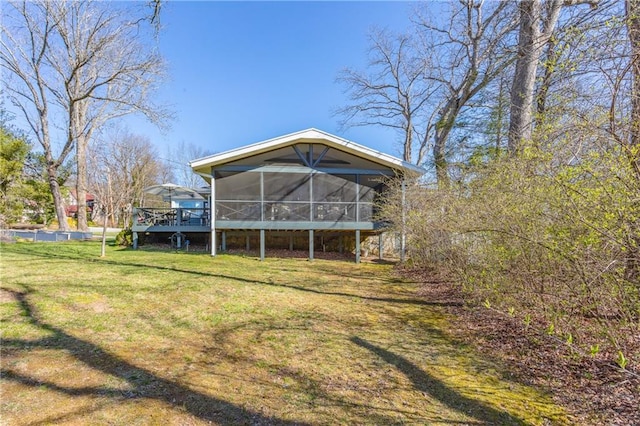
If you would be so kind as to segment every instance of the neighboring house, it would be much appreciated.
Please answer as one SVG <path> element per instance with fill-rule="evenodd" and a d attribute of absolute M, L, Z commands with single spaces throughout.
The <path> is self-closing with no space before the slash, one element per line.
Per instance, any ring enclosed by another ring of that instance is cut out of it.
<path fill-rule="evenodd" d="M 65 207 L 66 216 L 69 217 L 77 218 L 78 202 L 76 188 L 69 188 L 69 194 L 66 198 Z M 88 193 L 86 194 L 87 216 L 92 218 L 95 201 L 95 198 L 93 194 Z"/>
<path fill-rule="evenodd" d="M 289 248 L 300 247 L 300 240 L 306 241 L 311 260 L 316 249 L 354 250 L 358 262 L 360 257 L 360 242 L 366 236 L 380 234 L 384 224 L 375 221 L 375 201 L 385 190 L 388 177 L 423 174 L 424 170 L 394 157 L 316 129 L 308 129 L 218 154 L 191 161 L 190 167 L 210 184 L 202 201 L 188 200 L 189 205 L 181 205 L 179 200 L 172 200 L 170 209 L 138 209 L 134 215 L 134 241 L 137 245 L 138 233 L 171 233 L 174 239 L 183 234 L 189 239 L 206 237 L 212 255 L 216 255 L 218 249 L 225 250 L 231 245 L 259 246 L 262 259 L 267 247 Z"/>

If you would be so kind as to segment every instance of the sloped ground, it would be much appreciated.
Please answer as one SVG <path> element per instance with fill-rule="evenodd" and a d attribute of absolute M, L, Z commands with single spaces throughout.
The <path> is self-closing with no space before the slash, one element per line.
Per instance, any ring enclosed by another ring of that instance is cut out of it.
<path fill-rule="evenodd" d="M 456 317 L 457 327 L 451 329 L 452 336 L 476 347 L 479 353 L 495 358 L 505 365 L 517 380 L 550 391 L 555 401 L 566 407 L 573 423 L 581 425 L 640 425 L 640 378 L 637 371 L 623 372 L 613 362 L 576 355 L 566 346 L 540 332 L 525 329 L 523 325 L 514 319 L 483 307 L 472 308 L 462 304 L 463 296 L 457 288 L 431 271 L 404 271 L 405 275 L 424 284 L 419 294 L 426 299 L 447 304 L 446 312 Z M 640 351 L 640 336 L 629 336 L 629 342 L 626 346 L 631 348 L 635 342 L 636 352 Z"/>
<path fill-rule="evenodd" d="M 238 255 L 222 255 L 213 259 L 206 254 L 120 250 L 111 246 L 105 259 L 98 258 L 98 242 L 68 242 L 51 244 L 21 243 L 1 246 L 2 280 L 0 295 L 0 318 L 2 322 L 2 392 L 0 406 L 1 422 L 11 425 L 44 424 L 419 424 L 569 424 L 566 415 L 545 390 L 511 374 L 491 356 L 484 356 L 453 334 L 460 322 L 448 311 L 457 307 L 457 300 L 435 300 L 417 295 L 423 284 L 398 278 L 391 265 L 371 263 L 356 265 L 349 261 L 268 258 L 265 262 Z"/>

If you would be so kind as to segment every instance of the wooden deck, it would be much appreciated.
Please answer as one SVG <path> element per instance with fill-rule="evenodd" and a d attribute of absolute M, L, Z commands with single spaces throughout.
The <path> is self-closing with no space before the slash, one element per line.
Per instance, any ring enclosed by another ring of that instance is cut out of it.
<path fill-rule="evenodd" d="M 210 232 L 210 222 L 208 209 L 186 208 L 136 208 L 134 211 L 134 220 L 132 228 L 134 232 Z"/>

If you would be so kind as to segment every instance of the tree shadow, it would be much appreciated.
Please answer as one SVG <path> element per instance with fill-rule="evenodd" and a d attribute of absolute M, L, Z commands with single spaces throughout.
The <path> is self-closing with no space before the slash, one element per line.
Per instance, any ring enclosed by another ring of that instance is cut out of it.
<path fill-rule="evenodd" d="M 203 420 L 228 424 L 257 424 L 300 425 L 306 423 L 286 420 L 265 415 L 191 389 L 173 381 L 160 377 L 145 369 L 133 365 L 121 358 L 110 353 L 90 342 L 74 337 L 63 330 L 41 321 L 28 300 L 28 294 L 32 292 L 29 288 L 24 292 L 5 290 L 12 293 L 19 305 L 23 315 L 33 325 L 52 334 L 39 340 L 3 339 L 3 348 L 38 348 L 57 349 L 65 351 L 91 368 L 124 380 L 130 386 L 127 390 L 98 387 L 73 388 L 61 386 L 23 375 L 3 367 L 0 375 L 3 380 L 11 381 L 35 388 L 45 386 L 51 390 L 71 396 L 89 395 L 104 396 L 119 399 L 154 399 L 188 412 Z"/>
<path fill-rule="evenodd" d="M 365 296 L 352 293 L 340 292 L 324 290 L 296 285 L 287 284 L 270 281 L 264 281 L 248 279 L 240 277 L 206 272 L 167 266 L 127 262 L 117 261 L 107 259 L 99 258 L 66 255 L 59 253 L 39 252 L 27 250 L 12 250 L 12 251 L 39 257 L 57 259 L 64 258 L 76 260 L 81 259 L 85 261 L 120 266 L 129 266 L 137 268 L 152 269 L 163 271 L 169 271 L 205 277 L 217 278 L 249 284 L 255 284 L 285 288 L 323 295 L 329 295 L 341 297 L 348 297 L 363 300 L 396 304 L 449 307 L 450 306 L 459 306 L 461 302 L 453 301 L 430 301 L 419 298 L 405 298 L 383 297 Z M 353 278 L 364 279 L 363 276 L 354 275 Z"/>
<path fill-rule="evenodd" d="M 259 361 L 275 375 L 291 379 L 295 386 L 299 387 L 299 394 L 311 396 L 313 401 L 310 405 L 310 409 L 321 408 L 337 408 L 340 413 L 348 413 L 351 419 L 356 419 L 355 424 L 389 425 L 420 424 L 429 424 L 423 413 L 405 406 L 377 404 L 373 400 L 359 399 L 354 401 L 352 396 L 343 394 L 343 390 L 353 391 L 360 388 L 363 392 L 370 392 L 371 388 L 365 384 L 360 385 L 353 381 L 341 379 L 336 381 L 337 385 L 332 383 L 331 377 L 335 378 L 340 375 L 341 365 L 334 364 L 334 370 L 322 380 L 305 373 L 303 368 L 298 365 L 291 365 L 282 363 L 276 358 L 270 358 L 266 363 L 264 357 L 256 356 L 254 352 L 240 353 L 234 350 L 227 352 L 227 358 L 232 358 L 237 365 L 244 366 L 253 366 Z M 258 323 L 250 321 L 218 329 L 206 340 L 210 342 L 208 350 L 225 351 L 223 343 L 233 340 L 233 335 L 237 332 L 245 332 L 249 330 L 253 332 L 247 339 L 255 348 L 259 348 L 261 343 L 269 340 L 265 335 L 272 332 L 309 332 L 308 328 L 262 322 Z M 348 333 L 322 331 L 322 341 L 328 334 L 338 338 L 348 346 Z M 309 347 L 304 351 L 296 350 L 296 356 L 303 357 L 307 354 L 315 353 L 316 347 Z M 347 424 L 347 420 L 321 421 L 317 424 Z M 439 419 L 439 423 L 460 424 L 470 425 L 468 422 L 444 421 Z M 400 420 L 396 415 L 389 415 L 390 411 L 401 416 Z M 266 382 L 262 385 L 269 386 L 274 382 Z"/>
<path fill-rule="evenodd" d="M 465 396 L 450 388 L 441 381 L 423 370 L 402 356 L 389 351 L 355 336 L 350 338 L 353 343 L 372 352 L 404 374 L 413 384 L 415 388 L 428 394 L 450 408 L 475 419 L 482 424 L 491 425 L 526 425 L 525 421 L 506 412 L 500 411 L 481 402 Z"/>
<path fill-rule="evenodd" d="M 125 381 L 126 387 L 91 386 L 79 387 L 64 386 L 24 374 L 5 367 L 0 368 L 0 379 L 36 389 L 45 389 L 72 397 L 97 397 L 108 398 L 114 403 L 133 400 L 154 399 L 165 403 L 181 411 L 186 411 L 196 417 L 216 424 L 251 425 L 307 425 L 311 423 L 286 420 L 256 412 L 191 389 L 186 386 L 158 376 L 148 370 L 135 366 L 92 343 L 75 337 L 56 327 L 41 321 L 28 297 L 34 291 L 25 285 L 26 292 L 7 290 L 18 304 L 26 321 L 32 325 L 50 334 L 38 340 L 8 339 L 3 340 L 2 352 L 21 351 L 43 348 L 64 351 L 89 367 Z M 355 410 L 361 416 L 360 420 L 372 424 L 395 424 L 398 420 L 385 415 L 386 408 L 360 403 L 353 403 L 340 396 L 334 396 L 326 392 L 318 381 L 282 364 L 277 371 L 278 376 L 290 378 L 301 387 L 300 392 L 314 397 L 315 405 Z M 48 418 L 32 424 L 49 424 L 64 420 L 72 420 L 74 416 L 86 415 L 89 411 L 67 412 L 56 418 Z M 274 386 L 272 382 L 259 380 L 253 377 L 237 377 L 229 375 L 227 380 L 239 380 L 258 384 L 263 387 Z M 211 349 L 221 350 L 225 337 L 230 330 L 213 335 L 214 344 Z M 258 358 L 243 358 L 234 353 L 234 363 L 253 365 Z M 407 416 L 415 413 L 395 409 Z M 244 324 L 238 328 L 246 328 Z"/>

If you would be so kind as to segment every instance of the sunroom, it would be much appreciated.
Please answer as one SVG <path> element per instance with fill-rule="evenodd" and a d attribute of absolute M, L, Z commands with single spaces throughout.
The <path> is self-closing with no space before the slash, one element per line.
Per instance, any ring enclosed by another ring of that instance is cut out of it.
<path fill-rule="evenodd" d="M 356 263 L 360 260 L 360 244 L 363 238 L 381 233 L 384 224 L 376 220 L 376 205 L 391 178 L 424 173 L 422 169 L 391 156 L 316 129 L 309 129 L 192 161 L 190 164 L 193 170 L 204 178 L 210 187 L 207 204 L 213 208 L 205 210 L 212 216 L 207 222 L 211 254 L 215 256 L 218 250 L 225 251 L 232 244 L 259 245 L 260 259 L 264 258 L 267 247 L 290 249 L 299 248 L 303 239 L 312 260 L 315 250 L 348 250 L 354 252 Z M 190 227 L 189 232 L 198 232 Z"/>

